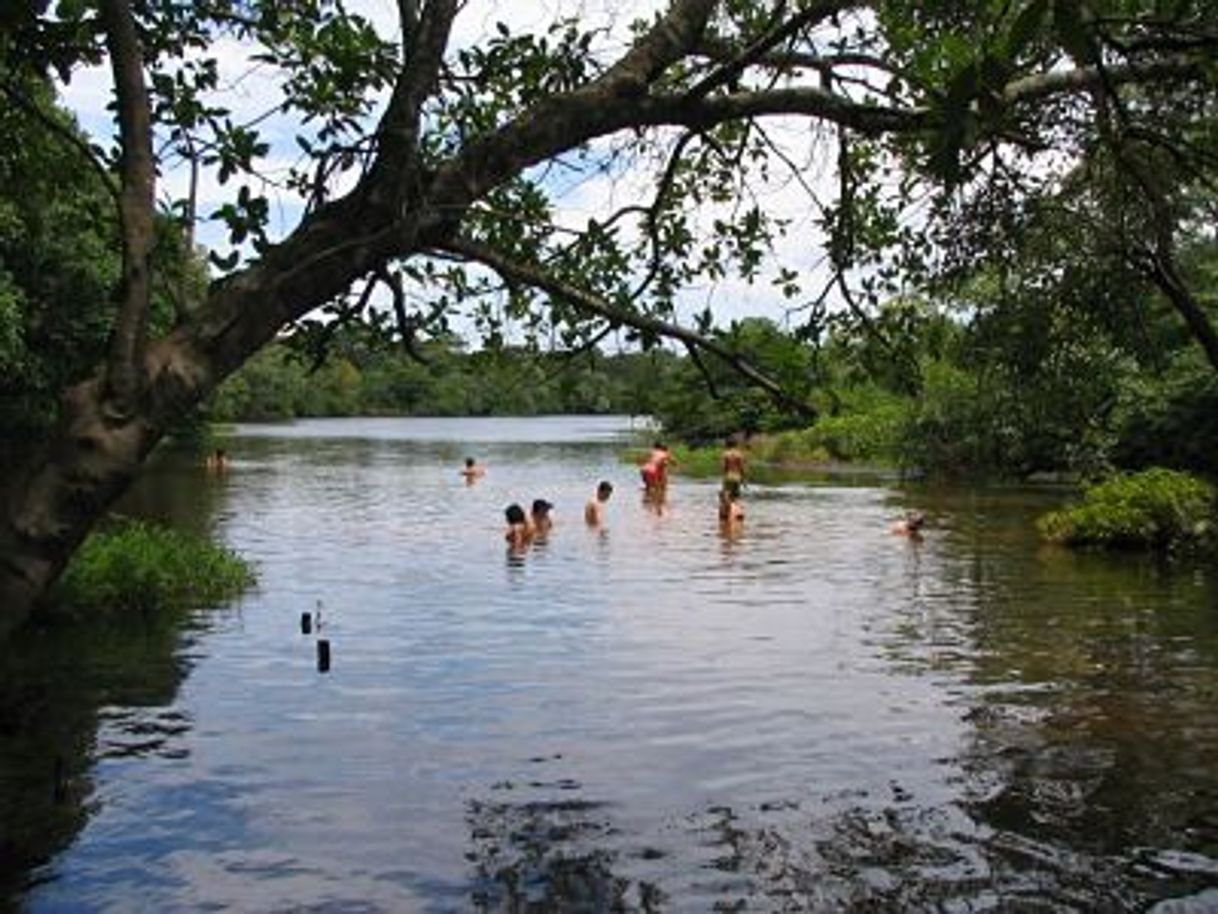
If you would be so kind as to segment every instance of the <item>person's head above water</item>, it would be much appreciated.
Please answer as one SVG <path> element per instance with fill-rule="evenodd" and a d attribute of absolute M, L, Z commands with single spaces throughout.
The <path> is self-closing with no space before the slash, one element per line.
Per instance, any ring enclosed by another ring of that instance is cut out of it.
<path fill-rule="evenodd" d="M 520 524 L 524 524 L 526 520 L 525 514 L 523 508 L 518 504 L 514 503 L 505 508 L 505 516 L 507 523 L 511 525 Z"/>
<path fill-rule="evenodd" d="M 475 464 L 475 458 L 471 457 L 467 457 L 464 459 L 464 463 L 467 468 L 472 468 Z"/>
<path fill-rule="evenodd" d="M 607 500 L 613 492 L 613 486 L 609 481 L 603 480 L 598 484 L 596 492 L 598 499 L 602 500 Z"/>
<path fill-rule="evenodd" d="M 543 499 L 537 499 L 533 501 L 531 512 L 534 516 L 547 516 L 553 507 L 553 504 Z"/>

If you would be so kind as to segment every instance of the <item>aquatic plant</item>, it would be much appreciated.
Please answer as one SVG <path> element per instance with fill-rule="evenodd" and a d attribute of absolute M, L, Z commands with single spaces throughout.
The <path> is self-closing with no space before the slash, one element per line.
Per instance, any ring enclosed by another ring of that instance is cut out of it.
<path fill-rule="evenodd" d="M 1216 496 L 1214 485 L 1188 473 L 1156 467 L 1138 473 L 1117 475 L 1086 489 L 1080 504 L 1046 514 L 1036 522 L 1041 533 L 1047 540 L 1073 546 L 1095 545 L 1108 548 L 1167 549 L 1214 540 Z"/>
<path fill-rule="evenodd" d="M 235 553 L 204 538 L 149 523 L 127 520 L 91 534 L 68 566 L 54 594 L 54 604 L 63 611 L 128 610 L 150 611 L 179 609 L 216 604 L 232 599 L 256 581 L 252 566 Z"/>

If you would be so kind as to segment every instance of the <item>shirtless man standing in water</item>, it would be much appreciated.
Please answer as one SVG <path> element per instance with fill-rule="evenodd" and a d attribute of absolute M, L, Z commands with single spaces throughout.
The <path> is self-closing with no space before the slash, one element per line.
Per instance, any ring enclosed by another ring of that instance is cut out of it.
<path fill-rule="evenodd" d="M 735 436 L 725 439 L 725 449 L 722 456 L 722 488 L 734 497 L 740 496 L 745 474 L 745 459 L 743 454 L 737 446 Z"/>
<path fill-rule="evenodd" d="M 600 526 L 603 520 L 603 507 L 610 497 L 613 490 L 612 484 L 607 481 L 601 481 L 598 485 L 595 497 L 587 502 L 585 509 L 585 520 L 588 525 L 593 527 Z"/>
<path fill-rule="evenodd" d="M 640 472 L 647 497 L 662 499 L 666 492 L 669 468 L 675 464 L 668 446 L 661 442 L 655 442 L 647 459 Z"/>

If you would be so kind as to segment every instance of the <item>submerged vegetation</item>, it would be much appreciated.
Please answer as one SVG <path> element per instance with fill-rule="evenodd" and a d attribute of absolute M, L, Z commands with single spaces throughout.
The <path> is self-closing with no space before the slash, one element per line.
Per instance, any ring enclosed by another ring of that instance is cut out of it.
<path fill-rule="evenodd" d="M 234 598 L 255 582 L 255 574 L 249 563 L 226 548 L 187 533 L 138 521 L 123 521 L 92 534 L 76 554 L 54 592 L 55 604 L 67 614 L 90 610 L 111 611 L 170 611 L 218 604 Z"/>

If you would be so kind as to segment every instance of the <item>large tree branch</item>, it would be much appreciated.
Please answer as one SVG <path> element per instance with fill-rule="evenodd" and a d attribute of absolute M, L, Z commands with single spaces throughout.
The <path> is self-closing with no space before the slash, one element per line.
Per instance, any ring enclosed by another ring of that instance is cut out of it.
<path fill-rule="evenodd" d="M 430 203 L 442 209 L 457 213 L 492 188 L 533 165 L 598 136 L 604 136 L 632 126 L 646 126 L 637 122 L 638 101 L 645 98 L 653 81 L 697 44 L 718 0 L 673 0 L 666 14 L 614 64 L 592 82 L 566 93 L 546 98 L 490 134 L 467 144 L 460 154 L 439 171 L 431 187 Z"/>
<path fill-rule="evenodd" d="M 378 131 L 382 153 L 380 158 L 392 168 L 416 157 L 421 107 L 438 85 L 438 77 L 454 19 L 458 11 L 458 0 L 428 0 L 420 16 L 415 0 L 400 0 L 400 13 L 402 20 L 404 62 Z"/>
<path fill-rule="evenodd" d="M 1081 67 L 1074 69 L 1042 73 L 1013 80 L 1005 86 L 998 100 L 1006 106 L 1036 100 L 1056 95 L 1080 93 L 1100 87 L 1171 78 L 1190 78 L 1207 79 L 1205 62 L 1195 57 L 1182 56 L 1147 62 L 1103 67 Z"/>
<path fill-rule="evenodd" d="M 114 79 L 122 154 L 120 164 L 121 187 L 120 206 L 123 254 L 122 280 L 107 369 L 107 382 L 119 411 L 125 413 L 131 410 L 142 379 L 140 371 L 146 337 L 151 295 L 150 255 L 154 241 L 155 169 L 152 145 L 151 113 L 144 79 L 142 52 L 129 0 L 104 0 L 101 6 Z"/>
<path fill-rule="evenodd" d="M 1175 238 L 1179 215 L 1172 203 L 1170 181 L 1171 169 L 1166 169 L 1166 176 L 1141 159 L 1129 134 L 1127 113 L 1122 105 L 1109 69 L 1100 67 L 1102 79 L 1091 88 L 1095 101 L 1099 134 L 1113 155 L 1118 170 L 1129 178 L 1149 207 L 1152 215 L 1149 231 L 1149 256 L 1144 259 L 1133 256 L 1126 257 L 1156 285 L 1183 319 L 1213 367 L 1218 371 L 1218 332 L 1188 286 L 1175 263 Z"/>
<path fill-rule="evenodd" d="M 716 88 L 736 81 L 749 66 L 759 61 L 779 44 L 795 36 L 801 31 L 857 5 L 857 0 L 822 0 L 784 21 L 780 21 L 738 54 L 698 83 L 687 93 L 691 97 L 705 96 Z"/>
<path fill-rule="evenodd" d="M 683 126 L 696 130 L 735 120 L 772 115 L 795 115 L 841 124 L 863 135 L 918 132 L 934 127 L 934 115 L 927 109 L 878 106 L 820 89 L 804 88 L 732 93 L 691 100 L 682 92 L 650 94 L 651 80 L 697 46 L 714 0 L 675 0 L 667 14 L 613 66 L 591 82 L 569 92 L 547 97 L 499 128 L 466 144 L 462 151 L 430 173 L 419 173 L 421 191 L 402 197 L 401 180 L 408 176 L 390 167 L 376 168 L 352 194 L 311 214 L 293 234 L 229 288 L 191 332 L 200 346 L 226 350 L 217 367 L 222 373 L 240 363 L 241 348 L 270 339 L 279 326 L 328 299 L 386 258 L 409 255 L 429 246 L 441 246 L 457 232 L 470 206 L 493 188 L 533 166 L 593 139 L 625 130 L 657 126 Z M 1095 73 L 1059 74 L 1013 83 L 1007 94 L 1010 103 L 1054 93 L 1076 92 L 1098 78 Z M 1164 68 L 1111 68 L 1109 78 L 1118 82 L 1164 72 Z M 1165 68 L 1174 73 L 1191 72 L 1191 62 Z M 244 339 L 240 346 L 229 346 L 220 336 Z M 390 158 L 382 148 L 378 161 Z"/>
<path fill-rule="evenodd" d="M 760 371 L 737 353 L 718 341 L 676 324 L 625 308 L 549 274 L 540 267 L 508 258 L 493 249 L 469 240 L 454 238 L 439 246 L 440 251 L 483 264 L 498 273 L 507 280 L 528 285 L 572 306 L 582 313 L 607 320 L 616 326 L 628 326 L 646 333 L 679 341 L 686 346 L 715 355 L 752 383 L 770 394 L 776 401 L 808 418 L 815 418 L 815 412 L 807 403 L 791 395 L 778 383 Z"/>

